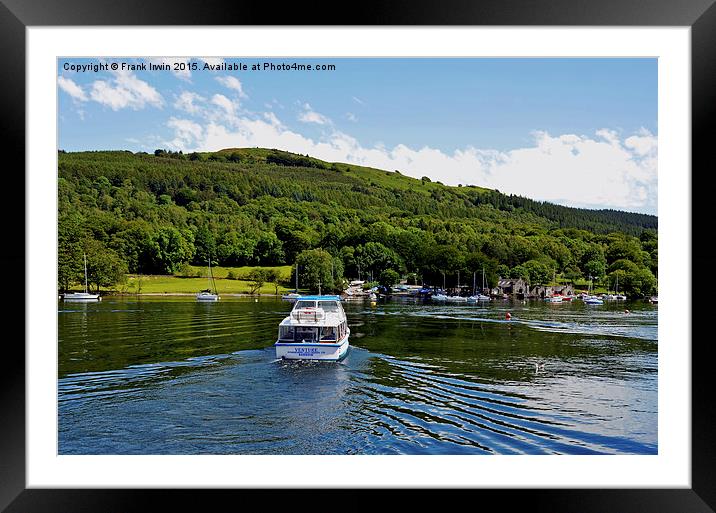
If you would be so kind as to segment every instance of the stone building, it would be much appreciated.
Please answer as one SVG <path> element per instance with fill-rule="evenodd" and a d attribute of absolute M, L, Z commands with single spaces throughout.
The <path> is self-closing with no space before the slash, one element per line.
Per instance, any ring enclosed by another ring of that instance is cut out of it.
<path fill-rule="evenodd" d="M 523 297 L 529 294 L 529 287 L 526 281 L 522 279 L 516 279 L 500 278 L 496 288 L 492 291 L 497 294 L 503 294 L 514 295 L 519 297 Z"/>

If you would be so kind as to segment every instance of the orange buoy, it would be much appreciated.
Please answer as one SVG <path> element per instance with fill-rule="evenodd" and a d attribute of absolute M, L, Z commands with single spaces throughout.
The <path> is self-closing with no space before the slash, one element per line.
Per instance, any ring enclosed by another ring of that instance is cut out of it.
<path fill-rule="evenodd" d="M 506 321 L 507 320 L 511 320 L 511 315 L 508 311 L 505 316 Z"/>

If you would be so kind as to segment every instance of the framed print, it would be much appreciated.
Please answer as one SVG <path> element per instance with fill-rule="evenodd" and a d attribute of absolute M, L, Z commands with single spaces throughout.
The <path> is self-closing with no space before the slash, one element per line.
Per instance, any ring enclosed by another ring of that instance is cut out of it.
<path fill-rule="evenodd" d="M 570 2 L 491 4 L 370 6 L 345 25 L 324 10 L 314 16 L 291 9 L 278 13 L 260 4 L 210 6 L 159 2 L 132 8 L 103 2 L 23 3 L 12 0 L 2 3 L 6 155 L 21 156 L 8 177 L 26 204 L 7 208 L 6 215 L 26 213 L 6 247 L 6 269 L 25 268 L 25 281 L 8 285 L 8 312 L 25 302 L 25 345 L 11 344 L 3 380 L 4 434 L 0 443 L 0 506 L 10 511 L 141 509 L 166 498 L 189 510 L 260 487 L 267 497 L 291 499 L 302 492 L 337 494 L 378 489 L 460 489 L 525 507 L 556 511 L 714 511 L 713 403 L 709 400 L 707 337 L 698 328 L 709 324 L 696 279 L 709 266 L 703 241 L 707 183 L 705 151 L 713 117 L 715 8 L 709 1 L 681 5 L 584 2 L 577 11 Z"/>

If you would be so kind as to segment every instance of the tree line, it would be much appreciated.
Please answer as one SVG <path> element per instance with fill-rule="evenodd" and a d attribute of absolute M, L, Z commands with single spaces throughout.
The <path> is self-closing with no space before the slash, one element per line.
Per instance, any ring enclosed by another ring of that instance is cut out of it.
<path fill-rule="evenodd" d="M 574 280 L 590 277 L 606 285 L 619 279 L 619 288 L 638 296 L 655 292 L 658 269 L 657 217 L 640 214 L 568 208 L 475 187 L 448 187 L 428 179 L 416 180 L 395 171 L 384 171 L 337 163 L 329 164 L 310 157 L 267 149 L 235 149 L 222 152 L 186 155 L 159 150 L 151 155 L 124 151 L 67 153 L 58 154 L 58 284 L 62 290 L 81 280 L 82 254 L 86 254 L 95 286 L 110 287 L 128 273 L 175 274 L 183 264 L 237 266 L 249 265 L 278 266 L 313 259 L 324 263 L 321 271 L 308 271 L 301 283 L 316 286 L 319 273 L 323 290 L 339 289 L 345 277 L 393 281 L 396 275 L 421 283 L 455 286 L 459 271 L 463 284 L 472 281 L 473 273 L 484 269 L 491 286 L 499 277 L 524 277 L 534 284 L 549 282 L 555 275 Z"/>

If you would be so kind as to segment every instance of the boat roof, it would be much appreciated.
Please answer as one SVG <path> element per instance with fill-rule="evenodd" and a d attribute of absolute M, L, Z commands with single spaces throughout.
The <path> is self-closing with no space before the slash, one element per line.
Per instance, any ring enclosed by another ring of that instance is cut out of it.
<path fill-rule="evenodd" d="M 336 295 L 310 295 L 308 296 L 300 296 L 295 299 L 300 300 L 306 300 L 327 301 L 340 301 L 340 297 Z"/>
<path fill-rule="evenodd" d="M 310 316 L 300 319 L 295 319 L 290 315 L 283 319 L 280 324 L 282 326 L 287 326 L 322 327 L 334 327 L 347 320 L 344 312 L 325 312 L 323 318 L 314 320 Z"/>

